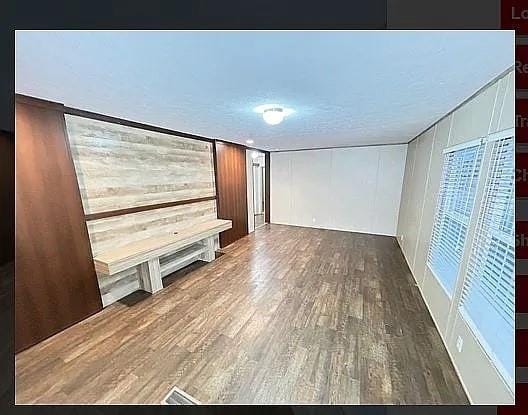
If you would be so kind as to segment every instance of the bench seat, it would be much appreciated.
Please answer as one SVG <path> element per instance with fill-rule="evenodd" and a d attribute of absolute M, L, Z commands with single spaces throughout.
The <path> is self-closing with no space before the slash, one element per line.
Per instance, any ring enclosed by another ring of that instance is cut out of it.
<path fill-rule="evenodd" d="M 172 233 L 158 235 L 130 243 L 101 253 L 94 257 L 95 270 L 100 274 L 107 275 L 113 275 L 133 267 L 139 266 L 140 285 L 142 289 L 154 293 L 162 288 L 161 278 L 169 273 L 186 264 L 189 260 L 202 259 L 209 262 L 213 260 L 215 251 L 214 238 L 221 232 L 232 228 L 231 220 L 216 219 L 210 221 L 194 224 L 188 228 L 180 229 Z M 166 258 L 170 256 L 173 262 L 160 264 L 160 258 Z"/>
<path fill-rule="evenodd" d="M 94 258 L 95 269 L 102 274 L 111 275 L 161 256 L 178 250 L 198 241 L 212 236 L 226 230 L 231 229 L 233 223 L 229 220 L 218 219 L 197 224 L 190 228 L 186 228 L 178 231 L 174 234 L 160 235 L 127 244 L 117 248 L 101 253 Z"/>

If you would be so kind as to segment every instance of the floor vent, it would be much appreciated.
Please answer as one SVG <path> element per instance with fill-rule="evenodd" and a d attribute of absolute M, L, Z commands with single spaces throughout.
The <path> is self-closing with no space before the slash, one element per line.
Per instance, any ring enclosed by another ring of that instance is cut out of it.
<path fill-rule="evenodd" d="M 162 404 L 171 405 L 199 405 L 200 402 L 188 394 L 181 390 L 176 387 L 174 387 L 165 398 L 162 402 Z"/>

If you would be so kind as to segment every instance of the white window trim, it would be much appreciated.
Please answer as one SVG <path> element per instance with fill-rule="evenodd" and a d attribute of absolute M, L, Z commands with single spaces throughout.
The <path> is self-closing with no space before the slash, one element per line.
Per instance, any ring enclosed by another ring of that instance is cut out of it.
<path fill-rule="evenodd" d="M 430 265 L 427 255 L 426 265 L 451 302 L 454 300 L 457 285 L 461 276 L 461 268 L 463 259 L 462 255 L 454 287 L 451 293 L 434 271 Z M 480 137 L 475 139 L 443 149 L 443 156 L 449 153 L 477 146 L 485 145 L 484 137 Z M 467 232 L 468 232 L 472 220 L 472 215 L 477 202 L 477 196 L 475 193 L 469 217 L 461 219 L 467 219 L 467 224 L 465 220 L 457 222 L 463 222 L 467 227 Z M 481 179 L 480 175 L 482 174 L 483 165 L 481 164 L 479 171 L 479 177 L 477 180 L 477 185 Z M 466 247 L 469 241 L 467 233 L 464 241 L 464 248 Z M 483 150 L 482 158 L 482 163 L 484 160 L 484 156 L 487 146 L 485 146 Z M 433 219 L 433 228 L 436 218 L 436 209 Z M 430 239 L 428 251 L 432 241 Z M 461 277 L 465 280 L 465 275 Z M 456 217 L 454 220 L 457 221 Z"/>
<path fill-rule="evenodd" d="M 475 324 L 471 318 L 460 304 L 458 308 L 462 321 L 467 325 L 470 330 L 469 331 L 476 341 L 490 362 L 502 379 L 507 387 L 513 392 L 515 388 L 515 379 L 509 376 L 507 369 L 503 366 L 498 358 L 489 346 L 486 340 L 481 335 Z M 514 347 L 513 356 L 515 356 L 515 340 L 512 347 Z M 515 371 L 513 376 L 515 377 Z"/>
<path fill-rule="evenodd" d="M 493 133 L 489 134 L 485 139 L 486 143 L 508 138 L 513 137 L 514 141 L 514 145 L 515 143 L 515 128 L 511 128 L 503 130 Z"/>
<path fill-rule="evenodd" d="M 484 143 L 485 139 L 485 137 L 480 137 L 476 139 L 475 139 L 459 144 L 446 148 L 443 150 L 443 154 L 445 154 L 457 151 L 476 146 L 478 146 Z"/>
<path fill-rule="evenodd" d="M 432 274 L 435 279 L 439 284 L 442 289 L 445 293 L 451 302 L 453 298 L 453 293 L 450 293 L 448 289 L 445 286 L 442 281 L 437 275 L 433 269 L 427 261 L 426 264 L 426 265 L 429 270 Z"/>
<path fill-rule="evenodd" d="M 464 310 L 462 298 L 457 299 L 456 308 L 462 320 L 468 327 L 471 334 L 501 378 L 509 389 L 514 393 L 515 387 L 515 372 L 516 364 L 514 368 L 513 378 L 510 377 L 507 370 L 502 364 L 490 347 L 488 343 L 481 335 L 478 329 L 468 313 Z M 509 128 L 498 132 L 492 133 L 485 137 L 481 144 L 486 144 L 485 152 L 489 149 L 487 144 L 499 140 L 513 137 L 515 146 L 515 128 Z M 476 238 L 475 232 L 470 239 L 466 239 L 466 243 L 470 250 L 474 246 Z M 460 284 L 464 286 L 467 276 L 467 269 L 463 276 L 459 274 L 463 270 L 459 270 L 457 280 L 461 278 Z M 515 260 L 513 264 L 514 272 L 514 285 L 515 287 L 516 264 Z M 514 332 L 513 353 L 514 359 L 516 346 L 515 341 L 515 334 Z M 488 175 L 492 160 L 490 158 L 489 165 L 485 168 Z M 487 177 L 480 176 L 479 180 L 487 181 Z M 478 220 L 478 216 L 481 212 L 476 212 L 477 218 L 469 220 Z M 476 206 L 477 200 L 475 197 L 473 208 Z M 514 166 L 515 164 L 515 147 L 514 148 Z M 514 183 L 514 200 L 515 198 L 515 181 Z M 514 295 L 514 305 L 516 299 Z M 502 240 L 498 235 L 495 236 Z M 515 209 L 514 211 L 514 219 L 515 217 Z"/>

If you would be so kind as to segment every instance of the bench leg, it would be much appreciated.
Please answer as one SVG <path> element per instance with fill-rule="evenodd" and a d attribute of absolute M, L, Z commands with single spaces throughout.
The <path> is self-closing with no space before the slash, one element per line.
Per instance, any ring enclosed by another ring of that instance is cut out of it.
<path fill-rule="evenodd" d="M 144 263 L 142 263 L 139 267 L 140 283 L 143 290 L 151 293 L 155 293 L 163 288 L 162 283 L 159 260 L 160 259 L 156 258 Z"/>
<path fill-rule="evenodd" d="M 206 246 L 207 250 L 202 254 L 200 259 L 204 261 L 209 262 L 213 261 L 215 258 L 215 238 L 213 237 L 209 237 L 204 240 L 204 245 Z"/>

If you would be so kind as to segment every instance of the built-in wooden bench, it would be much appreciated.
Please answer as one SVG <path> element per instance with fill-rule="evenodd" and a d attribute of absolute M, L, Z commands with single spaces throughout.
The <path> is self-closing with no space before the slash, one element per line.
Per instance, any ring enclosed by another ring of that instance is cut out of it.
<path fill-rule="evenodd" d="M 126 244 L 117 248 L 100 253 L 94 258 L 95 267 L 98 274 L 113 275 L 130 268 L 139 266 L 140 285 L 143 290 L 153 293 L 162 289 L 162 277 L 199 259 L 209 262 L 215 259 L 215 238 L 220 232 L 231 229 L 233 223 L 229 220 L 217 219 L 197 224 L 168 234 L 162 234 Z"/>

